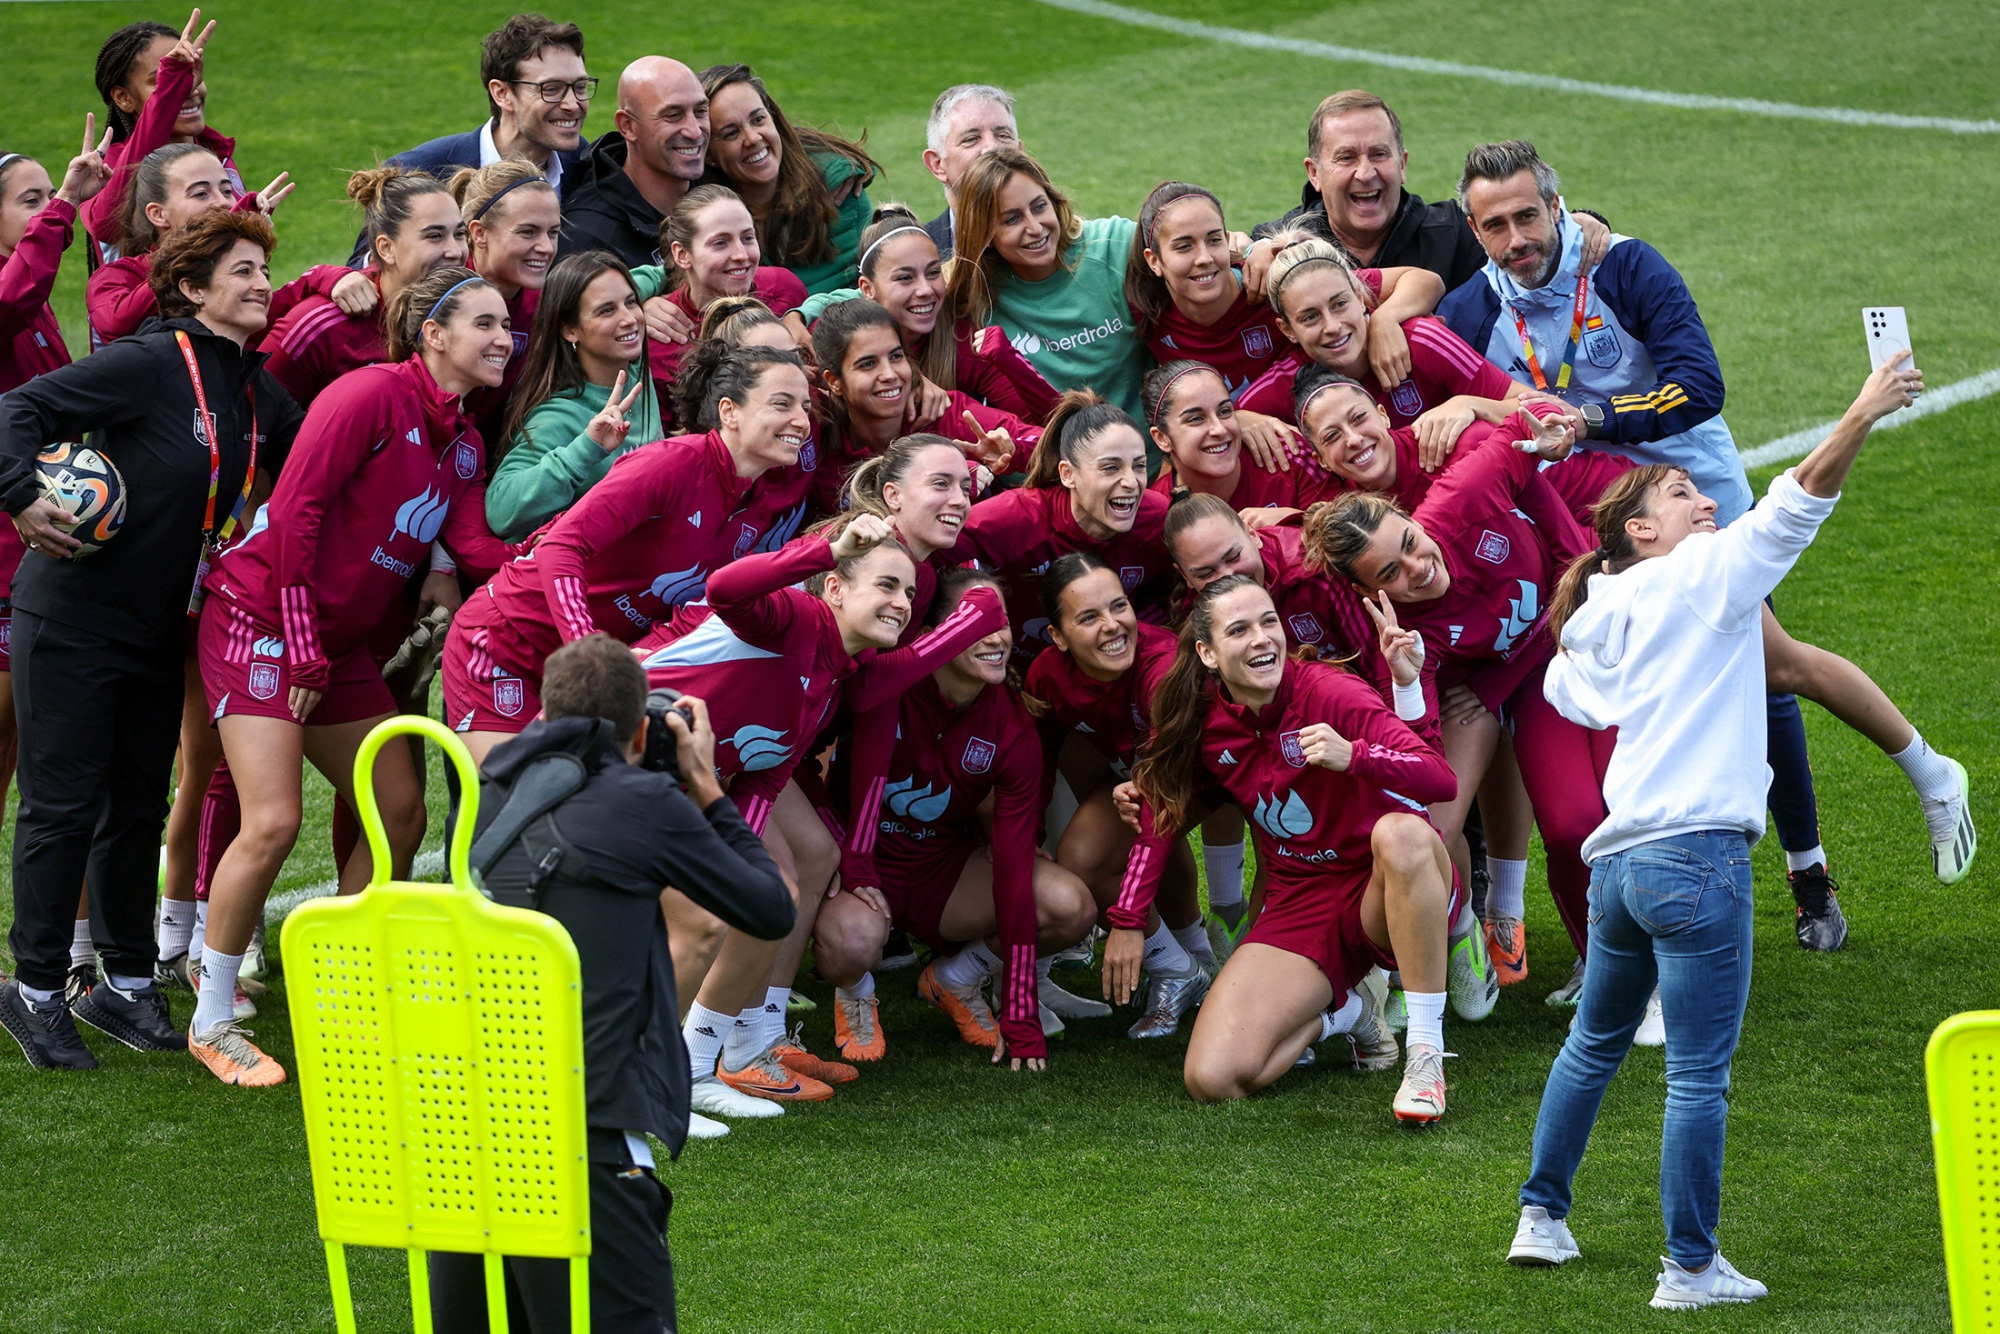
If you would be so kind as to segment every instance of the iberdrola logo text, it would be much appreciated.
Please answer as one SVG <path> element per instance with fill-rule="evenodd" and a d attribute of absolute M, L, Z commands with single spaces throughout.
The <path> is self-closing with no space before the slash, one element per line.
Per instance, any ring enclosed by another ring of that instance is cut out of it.
<path fill-rule="evenodd" d="M 1126 325 L 1124 319 L 1114 316 L 1096 326 L 1059 338 L 1044 339 L 1033 332 L 1024 330 L 1010 338 L 1010 345 L 1024 356 L 1031 357 L 1044 351 L 1065 352 L 1125 331 Z"/>

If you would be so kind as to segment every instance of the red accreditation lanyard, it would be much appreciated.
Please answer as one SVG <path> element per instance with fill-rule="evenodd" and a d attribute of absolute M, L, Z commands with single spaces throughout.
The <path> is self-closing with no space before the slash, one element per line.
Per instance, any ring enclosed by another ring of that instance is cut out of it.
<path fill-rule="evenodd" d="M 204 386 L 190 340 L 185 332 L 176 330 L 175 337 L 187 369 L 206 436 L 210 454 L 211 468 L 204 522 L 204 539 L 208 548 L 218 549 L 226 545 L 237 524 L 254 484 L 258 449 L 254 387 L 246 384 L 245 389 L 250 411 L 250 453 L 241 492 L 218 534 L 216 524 L 216 514 L 221 462 L 217 421 L 207 406 Z"/>
<path fill-rule="evenodd" d="M 1555 387 L 1558 394 L 1567 389 L 1571 376 L 1573 360 L 1584 325 L 1588 290 L 1588 270 L 1579 273 L 1575 298 L 1572 324 L 1560 367 Z M 1522 346 L 1525 361 L 1537 389 L 1547 393 L 1550 387 L 1520 313 L 1510 305 L 1508 310 L 1513 317 Z"/>

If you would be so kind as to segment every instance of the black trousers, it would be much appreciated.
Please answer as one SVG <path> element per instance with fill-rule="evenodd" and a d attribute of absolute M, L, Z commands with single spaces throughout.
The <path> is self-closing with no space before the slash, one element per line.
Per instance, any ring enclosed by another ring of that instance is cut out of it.
<path fill-rule="evenodd" d="M 88 869 L 91 891 L 92 934 L 108 973 L 149 978 L 158 959 L 152 925 L 161 839 L 169 807 L 169 790 L 182 710 L 183 656 L 178 641 L 145 649 L 15 608 L 13 621 L 12 681 L 19 732 L 17 780 L 19 800 L 13 857 L 14 918 L 9 939 L 20 981 L 33 988 L 60 989 L 67 974 L 73 921 Z"/>
<path fill-rule="evenodd" d="M 592 1334 L 672 1334 L 677 1329 L 672 1270 L 665 1234 L 672 1198 L 650 1168 L 593 1159 L 589 1167 L 592 1254 L 588 1259 Z M 571 1334 L 568 1261 L 510 1257 L 504 1259 L 509 1329 L 534 1334 Z M 489 1334 L 482 1256 L 432 1251 L 428 1263 L 434 1334 Z"/>

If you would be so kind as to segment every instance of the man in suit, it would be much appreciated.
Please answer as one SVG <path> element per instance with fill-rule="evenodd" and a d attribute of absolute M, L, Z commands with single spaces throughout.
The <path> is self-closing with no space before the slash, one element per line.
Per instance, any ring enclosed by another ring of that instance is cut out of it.
<path fill-rule="evenodd" d="M 926 167 L 945 189 L 947 210 L 924 225 L 944 258 L 950 258 L 954 252 L 953 223 L 956 184 L 970 163 L 979 155 L 997 146 L 1020 147 L 1012 95 L 997 87 L 980 84 L 960 84 L 947 89 L 936 100 L 927 124 L 927 146 L 923 159 Z"/>

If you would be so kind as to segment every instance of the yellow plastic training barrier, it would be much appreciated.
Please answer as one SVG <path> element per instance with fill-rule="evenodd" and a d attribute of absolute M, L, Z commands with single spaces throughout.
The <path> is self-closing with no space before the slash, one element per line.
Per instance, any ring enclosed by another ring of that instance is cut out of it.
<path fill-rule="evenodd" d="M 1927 1046 L 1926 1069 L 1952 1315 L 1957 1334 L 2000 1329 L 2000 1011 L 1974 1011 L 1951 1016 L 1935 1030 Z"/>
<path fill-rule="evenodd" d="M 403 716 L 374 728 L 356 755 L 354 793 L 375 866 L 371 883 L 359 896 L 311 900 L 290 914 L 281 939 L 316 1205 L 340 1334 L 356 1332 L 343 1247 L 355 1244 L 408 1251 L 413 1325 L 419 1334 L 432 1331 L 426 1251 L 483 1253 L 491 1329 L 507 1331 L 501 1255 L 569 1258 L 572 1329 L 589 1330 L 587 1260 L 590 1250 L 580 977 L 576 948 L 560 923 L 540 914 L 493 904 L 474 888 L 468 866 L 478 801 L 478 774 L 460 739 L 432 719 Z M 409 734 L 435 741 L 458 771 L 462 799 L 449 847 L 450 885 L 390 882 L 390 853 L 373 792 L 372 763 L 385 742 Z"/>

